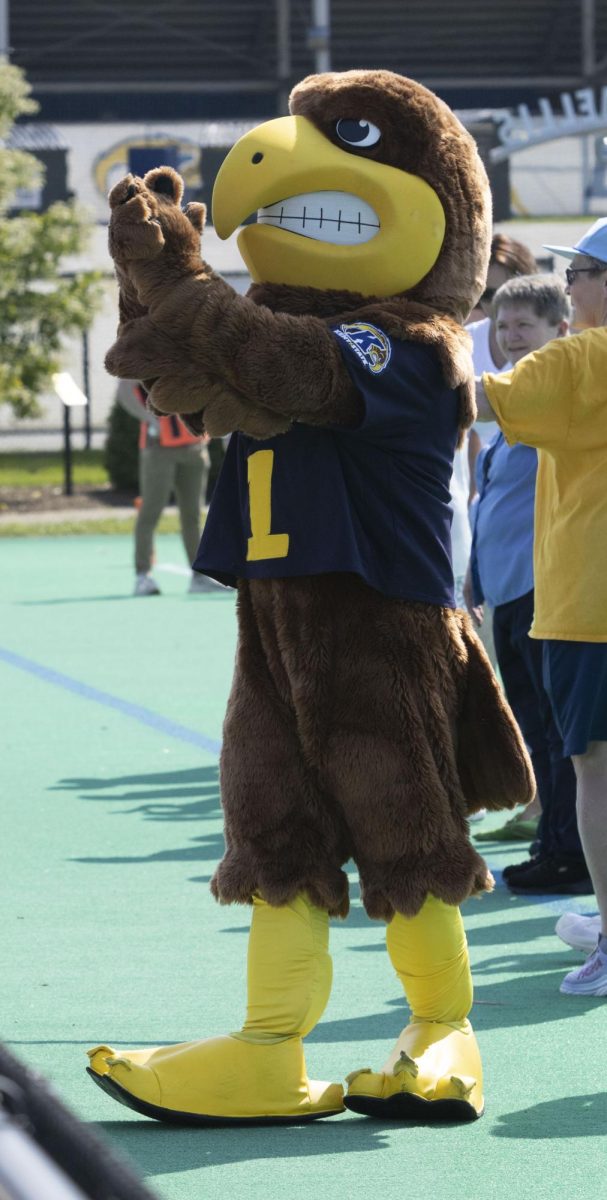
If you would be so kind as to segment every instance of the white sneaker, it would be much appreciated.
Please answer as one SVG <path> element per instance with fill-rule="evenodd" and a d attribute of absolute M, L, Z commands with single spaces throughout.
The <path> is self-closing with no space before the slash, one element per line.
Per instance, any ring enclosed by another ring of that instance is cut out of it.
<path fill-rule="evenodd" d="M 471 823 L 476 823 L 481 821 L 485 818 L 487 814 L 487 810 L 483 808 L 474 813 L 468 815 L 468 821 Z"/>
<path fill-rule="evenodd" d="M 566 975 L 560 987 L 562 993 L 573 995 L 607 996 L 607 954 L 602 953 L 598 945 L 583 965 Z"/>
<path fill-rule="evenodd" d="M 192 575 L 188 591 L 191 594 L 198 594 L 215 592 L 219 589 L 225 590 L 222 585 L 215 580 L 209 577 L 194 571 Z"/>
<path fill-rule="evenodd" d="M 582 951 L 587 954 L 591 953 L 596 946 L 598 937 L 601 931 L 601 919 L 599 915 L 593 916 L 586 916 L 575 913 L 564 913 L 557 922 L 555 931 L 564 943 L 574 949 Z"/>
<path fill-rule="evenodd" d="M 160 594 L 160 589 L 156 582 L 150 574 L 146 573 L 139 573 L 136 577 L 133 595 L 138 596 L 148 596 Z"/>

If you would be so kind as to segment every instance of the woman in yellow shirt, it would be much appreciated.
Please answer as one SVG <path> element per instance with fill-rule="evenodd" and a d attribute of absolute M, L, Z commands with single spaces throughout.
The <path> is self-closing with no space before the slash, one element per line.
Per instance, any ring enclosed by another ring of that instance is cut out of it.
<path fill-rule="evenodd" d="M 572 756 L 577 778 L 577 805 L 579 832 L 600 911 L 601 927 L 597 947 L 583 966 L 567 975 L 560 990 L 569 994 L 607 995 L 607 658 L 607 320 L 607 218 L 597 222 L 575 248 L 550 248 L 571 258 L 568 281 L 576 310 L 576 282 L 594 297 L 594 307 L 583 299 L 597 326 L 567 339 L 556 340 L 520 361 L 512 371 L 499 376 L 485 374 L 477 386 L 478 419 L 497 419 L 508 442 L 528 444 L 538 450 L 534 545 L 535 613 L 530 636 L 544 640 L 544 681 L 564 743 L 564 753 Z"/>

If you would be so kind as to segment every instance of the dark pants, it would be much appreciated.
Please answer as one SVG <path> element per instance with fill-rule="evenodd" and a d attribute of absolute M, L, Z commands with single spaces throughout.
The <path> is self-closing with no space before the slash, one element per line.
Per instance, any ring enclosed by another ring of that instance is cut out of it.
<path fill-rule="evenodd" d="M 538 833 L 539 849 L 542 856 L 557 855 L 583 859 L 583 852 L 578 834 L 576 812 L 576 778 L 571 758 L 564 756 L 562 740 L 553 717 L 549 697 L 543 685 L 543 641 L 528 637 L 533 617 L 534 591 L 494 609 L 493 624 L 496 655 L 506 694 L 529 750 L 536 779 L 542 814 Z"/>

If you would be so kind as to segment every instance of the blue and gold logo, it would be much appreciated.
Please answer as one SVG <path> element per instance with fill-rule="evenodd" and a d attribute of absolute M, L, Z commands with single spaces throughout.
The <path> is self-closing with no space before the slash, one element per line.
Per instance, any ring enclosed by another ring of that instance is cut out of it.
<path fill-rule="evenodd" d="M 105 199 L 111 189 L 129 170 L 129 150 L 136 147 L 161 149 L 169 144 L 177 146 L 179 155 L 179 171 L 188 187 L 196 187 L 200 185 L 202 150 L 196 140 L 185 137 L 172 137 L 167 132 L 150 135 L 132 135 L 115 144 L 96 157 L 93 166 L 93 174 L 96 186 L 99 192 Z"/>
<path fill-rule="evenodd" d="M 391 357 L 391 345 L 387 336 L 378 328 L 370 324 L 359 322 L 350 324 L 343 324 L 334 330 L 336 335 L 344 340 L 356 354 L 366 368 L 373 374 L 380 374 L 387 366 Z"/>

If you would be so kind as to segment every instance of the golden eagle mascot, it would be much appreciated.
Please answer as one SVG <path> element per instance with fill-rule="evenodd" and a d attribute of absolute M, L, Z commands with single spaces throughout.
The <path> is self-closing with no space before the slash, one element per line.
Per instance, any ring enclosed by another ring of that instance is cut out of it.
<path fill-rule="evenodd" d="M 351 1111 L 401 1120 L 474 1119 L 484 1110 L 479 1050 L 468 1018 L 473 990 L 459 904 L 493 885 L 486 865 L 470 843 L 467 816 L 481 807 L 495 810 L 528 803 L 536 790 L 524 745 L 468 618 L 455 608 L 450 550 L 450 482 L 454 452 L 475 415 L 469 338 L 461 326 L 482 290 L 488 261 L 491 213 L 487 180 L 472 139 L 446 105 L 418 83 L 383 70 L 309 76 L 292 91 L 289 116 L 260 125 L 237 142 L 222 165 L 213 194 L 214 227 L 223 239 L 257 211 L 238 239 L 253 282 L 247 296 L 237 295 L 200 257 L 203 205 L 181 207 L 182 181 L 169 167 L 122 180 L 111 193 L 110 245 L 121 287 L 119 335 L 106 360 L 112 375 L 146 380 L 155 411 L 181 413 L 194 431 L 232 435 L 195 564 L 197 570 L 238 591 L 239 640 L 220 763 L 226 849 L 211 886 L 220 903 L 252 904 L 246 1018 L 239 1032 L 162 1048 L 117 1052 L 104 1045 L 90 1051 L 90 1075 L 111 1097 L 150 1117 L 181 1123 L 300 1122 Z M 348 914 L 347 860 L 356 862 L 366 912 L 387 923 L 387 950 L 413 1014 L 380 1068 L 351 1071 L 345 1096 L 340 1085 L 308 1079 L 302 1041 L 320 1019 L 330 994 L 329 918 Z"/>

